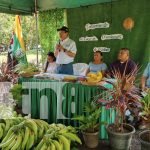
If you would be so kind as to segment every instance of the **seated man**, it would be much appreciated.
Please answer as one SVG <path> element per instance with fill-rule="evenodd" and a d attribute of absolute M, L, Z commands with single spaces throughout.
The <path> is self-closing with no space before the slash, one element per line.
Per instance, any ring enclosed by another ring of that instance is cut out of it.
<path fill-rule="evenodd" d="M 144 71 L 141 82 L 141 87 L 143 91 L 147 91 L 150 87 L 150 61 Z"/>
<path fill-rule="evenodd" d="M 130 75 L 134 70 L 135 72 L 137 67 L 134 61 L 130 59 L 129 50 L 128 48 L 121 48 L 121 50 L 119 52 L 118 56 L 118 60 L 114 62 L 110 65 L 109 71 L 109 75 L 112 76 L 114 76 L 112 75 L 116 72 L 119 72 L 121 76 L 125 75 L 123 76 Z"/>

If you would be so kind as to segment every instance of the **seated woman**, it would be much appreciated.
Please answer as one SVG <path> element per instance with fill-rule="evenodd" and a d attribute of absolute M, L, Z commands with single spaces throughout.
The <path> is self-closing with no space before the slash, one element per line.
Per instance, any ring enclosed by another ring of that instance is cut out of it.
<path fill-rule="evenodd" d="M 141 81 L 141 87 L 143 91 L 147 91 L 150 87 L 150 62 L 149 62 L 144 71 Z"/>
<path fill-rule="evenodd" d="M 102 52 L 101 51 L 97 51 L 95 52 L 94 53 L 94 58 L 93 62 L 91 62 L 89 63 L 89 67 L 86 74 L 90 72 L 96 73 L 100 71 L 101 71 L 104 76 L 106 69 L 107 71 L 107 66 L 104 62 L 103 64 L 102 58 L 103 60 Z"/>
<path fill-rule="evenodd" d="M 45 67 L 44 72 L 49 73 L 56 73 L 57 71 L 56 59 L 53 52 L 48 52 L 47 57 L 47 62 L 45 63 Z"/>

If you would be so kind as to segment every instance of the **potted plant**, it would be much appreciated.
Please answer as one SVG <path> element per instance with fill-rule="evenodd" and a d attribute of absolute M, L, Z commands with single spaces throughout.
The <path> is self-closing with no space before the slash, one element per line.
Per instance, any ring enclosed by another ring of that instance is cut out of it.
<path fill-rule="evenodd" d="M 132 102 L 140 104 L 139 99 L 141 98 L 138 94 L 137 88 L 134 85 L 135 78 L 137 71 L 137 69 L 135 69 L 128 75 L 121 75 L 116 69 L 113 73 L 113 77 L 115 78 L 115 82 L 113 82 L 111 83 L 113 87 L 112 89 L 106 89 L 107 95 L 109 95 L 109 100 L 103 99 L 102 99 L 100 94 L 97 100 L 95 100 L 96 103 L 101 105 L 105 105 L 107 109 L 112 108 L 114 108 L 116 112 L 116 115 L 114 124 L 107 125 L 106 129 L 107 131 L 110 144 L 111 148 L 117 150 L 127 150 L 130 148 L 132 136 L 135 131 L 135 128 L 129 124 L 124 123 L 125 121 L 125 113 L 129 103 Z"/>
<path fill-rule="evenodd" d="M 147 129 L 142 131 L 142 132 L 139 133 L 139 137 L 141 144 L 141 149 L 144 150 L 149 150 L 150 148 L 150 92 L 147 93 L 147 94 L 141 101 L 143 105 L 141 113 L 140 113 L 143 119 L 143 121 L 146 125 L 144 126 L 147 126 Z"/>
<path fill-rule="evenodd" d="M 87 147 L 92 148 L 94 148 L 98 146 L 99 134 L 99 117 L 101 112 L 101 108 L 99 108 L 92 102 L 85 104 L 84 109 L 85 114 L 71 118 L 74 120 L 79 121 L 80 127 L 79 125 L 79 130 L 83 131 L 82 132 L 84 141 Z"/>

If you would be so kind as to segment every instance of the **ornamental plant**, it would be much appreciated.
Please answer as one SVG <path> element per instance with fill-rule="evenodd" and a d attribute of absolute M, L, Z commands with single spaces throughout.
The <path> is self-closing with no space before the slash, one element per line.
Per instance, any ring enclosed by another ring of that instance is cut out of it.
<path fill-rule="evenodd" d="M 16 83 L 18 79 L 18 75 L 14 73 L 13 72 L 13 71 L 8 69 L 8 67 L 11 63 L 8 64 L 4 62 L 0 65 L 0 82 L 9 82 Z"/>
<path fill-rule="evenodd" d="M 71 119 L 74 120 L 75 120 L 79 122 L 80 126 L 79 125 L 79 130 L 84 131 L 89 133 L 93 133 L 98 131 L 99 129 L 99 117 L 101 112 L 101 108 L 99 108 L 94 104 L 96 103 L 91 102 L 89 102 L 85 104 L 84 107 L 84 112 L 87 114 L 80 115 L 73 118 Z"/>
<path fill-rule="evenodd" d="M 140 114 L 141 118 L 142 116 L 143 122 L 145 122 L 147 125 L 148 123 L 149 133 L 149 138 L 148 136 L 149 140 L 150 143 L 150 91 L 149 91 L 146 96 L 142 99 L 141 100 L 142 106 L 142 110 Z"/>
<path fill-rule="evenodd" d="M 118 70 L 114 70 L 112 73 L 115 80 L 113 81 L 115 82 L 108 82 L 112 84 L 113 88 L 109 89 L 105 89 L 107 93 L 107 98 L 102 98 L 102 94 L 98 95 L 94 100 L 94 102 L 98 105 L 105 105 L 106 107 L 106 109 L 113 108 L 115 109 L 116 113 L 115 121 L 114 123 L 113 130 L 116 132 L 123 132 L 123 124 L 125 120 L 125 112 L 129 105 L 129 103 L 136 103 L 136 105 L 141 105 L 139 100 L 142 98 L 139 95 L 139 89 L 134 85 L 136 76 L 138 71 L 138 67 L 136 67 L 136 68 L 132 70 L 130 74 L 126 75 L 125 76 L 125 72 L 122 76 L 121 74 Z"/>

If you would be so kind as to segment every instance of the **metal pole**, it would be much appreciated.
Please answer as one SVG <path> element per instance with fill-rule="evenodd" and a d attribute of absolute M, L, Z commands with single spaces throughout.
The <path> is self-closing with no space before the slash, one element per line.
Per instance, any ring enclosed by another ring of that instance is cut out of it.
<path fill-rule="evenodd" d="M 37 67 L 39 64 L 38 51 L 39 38 L 38 29 L 38 18 L 37 5 L 37 0 L 35 0 L 35 12 L 36 26 L 36 48 L 37 52 L 36 50 L 37 54 L 36 52 L 37 56 Z"/>

